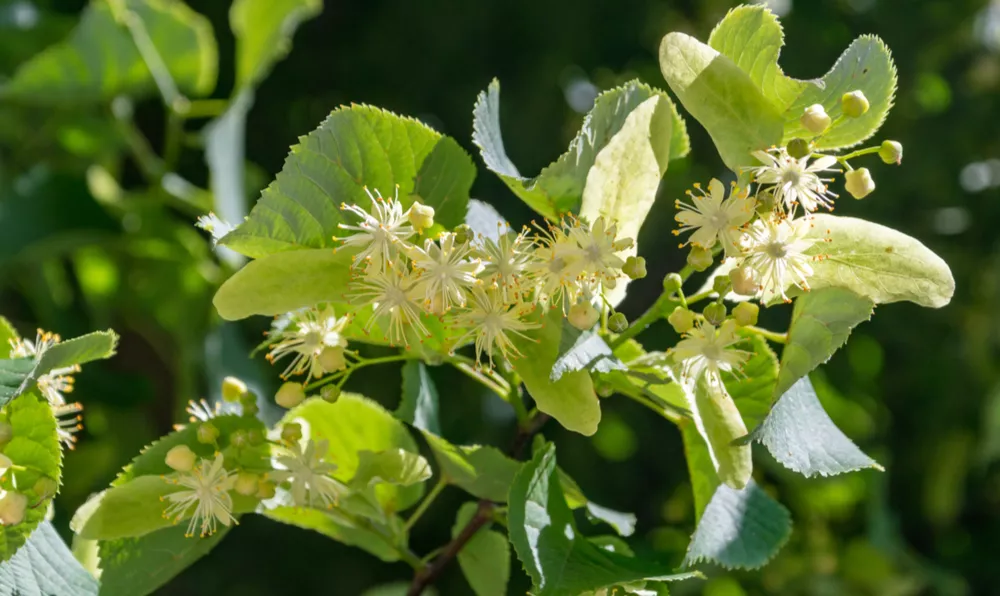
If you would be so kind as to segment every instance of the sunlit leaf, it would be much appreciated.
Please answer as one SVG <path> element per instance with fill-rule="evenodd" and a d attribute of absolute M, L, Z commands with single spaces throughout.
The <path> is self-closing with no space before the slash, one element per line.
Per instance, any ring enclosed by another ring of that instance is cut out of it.
<path fill-rule="evenodd" d="M 50 522 L 46 521 L 40 524 L 27 541 L 10 560 L 0 564 L 0 592 L 13 595 L 21 595 L 98 596 L 98 583 L 75 559 Z"/>
<path fill-rule="evenodd" d="M 494 447 L 477 445 L 467 446 L 457 446 L 425 430 L 424 435 L 437 461 L 439 470 L 445 480 L 458 486 L 474 496 L 498 502 L 505 502 L 514 476 L 520 468 L 521 464 L 505 455 Z"/>
<path fill-rule="evenodd" d="M 459 565 L 476 596 L 506 596 L 510 572 L 510 545 L 504 535 L 491 529 L 488 524 L 478 530 L 457 555 Z M 473 501 L 462 505 L 457 514 L 452 530 L 452 537 L 457 536 L 477 512 L 479 506 Z"/>

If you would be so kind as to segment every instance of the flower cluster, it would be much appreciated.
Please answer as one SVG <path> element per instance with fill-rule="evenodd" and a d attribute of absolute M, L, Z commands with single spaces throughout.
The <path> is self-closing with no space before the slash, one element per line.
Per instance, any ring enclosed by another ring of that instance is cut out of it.
<path fill-rule="evenodd" d="M 48 401 L 57 420 L 57 429 L 60 442 L 69 449 L 73 449 L 76 441 L 75 433 L 82 429 L 80 412 L 84 409 L 80 403 L 67 403 L 65 395 L 72 392 L 74 387 L 74 375 L 82 370 L 78 364 L 73 366 L 54 369 L 40 376 L 36 383 L 39 393 Z M 34 341 L 27 339 L 10 339 L 10 358 L 33 358 L 37 360 L 47 350 L 61 342 L 61 337 L 57 334 L 38 329 Z"/>

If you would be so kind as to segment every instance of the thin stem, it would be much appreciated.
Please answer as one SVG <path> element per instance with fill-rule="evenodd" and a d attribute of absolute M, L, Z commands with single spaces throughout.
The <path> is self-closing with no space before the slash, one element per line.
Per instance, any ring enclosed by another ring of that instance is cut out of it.
<path fill-rule="evenodd" d="M 667 311 L 668 307 L 677 304 L 665 291 L 648 310 L 631 324 L 628 328 L 612 340 L 609 345 L 613 350 L 641 332 L 664 315 Z"/>
<path fill-rule="evenodd" d="M 179 90 L 170 72 L 151 38 L 141 18 L 132 11 L 126 11 L 122 19 L 129 31 L 134 44 L 150 72 L 165 104 L 170 111 L 187 102 Z"/>
<path fill-rule="evenodd" d="M 406 521 L 404 525 L 404 531 L 409 531 L 431 505 L 443 489 L 447 486 L 447 482 L 443 474 L 434 486 L 424 498 L 417 508 Z"/>
<path fill-rule="evenodd" d="M 642 397 L 638 395 L 627 393 L 622 393 L 627 397 L 660 415 L 662 417 L 676 424 L 684 418 L 682 416 L 667 409 L 652 401 L 650 398 Z"/>
<path fill-rule="evenodd" d="M 455 538 L 445 546 L 442 554 L 429 565 L 418 568 L 417 572 L 407 591 L 405 596 L 419 596 L 428 586 L 434 582 L 451 560 L 455 558 L 462 549 L 480 529 L 492 520 L 492 513 L 495 506 L 491 501 L 481 500 L 477 510 L 472 518 Z"/>
<path fill-rule="evenodd" d="M 711 298 L 712 294 L 715 293 L 713 289 L 710 289 L 705 291 L 691 296 L 687 298 L 687 304 L 689 305 L 694 304 L 706 299 Z"/>
<path fill-rule="evenodd" d="M 741 328 L 744 331 L 755 334 L 775 343 L 782 344 L 786 344 L 788 340 L 788 333 L 780 333 L 754 326 L 745 326 Z"/>
<path fill-rule="evenodd" d="M 183 114 L 186 119 L 207 118 L 213 118 L 222 115 L 228 110 L 229 104 L 229 99 L 196 99 L 191 100 Z"/>
<path fill-rule="evenodd" d="M 515 379 L 516 382 L 511 382 L 508 394 L 508 400 L 515 412 L 515 414 L 519 424 L 524 424 L 529 421 L 530 418 L 523 401 L 520 391 L 520 383 L 519 379 Z"/>
<path fill-rule="evenodd" d="M 506 401 L 508 400 L 509 387 L 507 387 L 505 380 L 502 384 L 495 379 L 483 373 L 474 365 L 461 361 L 456 362 L 452 360 L 452 364 L 459 370 L 480 383 Z"/>
<path fill-rule="evenodd" d="M 367 366 L 409 360 L 420 358 L 415 354 L 398 354 L 389 356 L 360 360 L 352 365 L 348 370 L 341 373 L 332 375 L 305 386 L 304 390 L 308 392 L 319 388 L 343 377 L 348 377 L 353 371 Z"/>
<path fill-rule="evenodd" d="M 184 121 L 183 116 L 174 110 L 170 109 L 167 113 L 166 128 L 163 152 L 163 157 L 164 167 L 167 171 L 171 171 L 175 169 L 181 152 L 184 133 L 183 123 Z"/>
<path fill-rule="evenodd" d="M 847 160 L 866 155 L 878 153 L 880 150 L 880 146 L 875 146 L 867 148 L 860 149 L 845 155 L 839 157 L 838 159 Z"/>
<path fill-rule="evenodd" d="M 146 138 L 135 124 L 131 116 L 131 109 L 112 109 L 119 130 L 130 150 L 142 174 L 150 184 L 158 186 L 166 171 L 163 163 L 153 150 Z"/>

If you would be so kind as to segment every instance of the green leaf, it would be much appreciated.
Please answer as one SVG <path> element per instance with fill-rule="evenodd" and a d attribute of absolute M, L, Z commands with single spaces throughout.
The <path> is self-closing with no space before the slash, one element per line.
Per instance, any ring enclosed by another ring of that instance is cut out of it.
<path fill-rule="evenodd" d="M 137 41 L 143 45 L 151 60 L 160 61 L 179 91 L 188 95 L 201 96 L 209 94 L 215 88 L 217 69 L 217 49 L 210 22 L 178 0 L 93 0 L 85 10 L 78 25 L 67 40 L 53 46 L 24 63 L 0 92 L 0 97 L 36 102 L 78 104 L 108 101 L 119 95 L 144 96 L 156 90 L 155 79 L 137 45 Z M 125 23 L 133 18 L 136 40 Z"/>
<path fill-rule="evenodd" d="M 58 343 L 47 349 L 37 359 L 23 358 L 0 360 L 0 406 L 31 389 L 40 377 L 56 369 L 65 368 L 101 359 L 105 359 L 114 355 L 118 337 L 112 330 L 104 332 L 96 332 Z"/>
<path fill-rule="evenodd" d="M 446 481 L 459 487 L 476 497 L 497 502 L 505 502 L 513 479 L 522 465 L 493 447 L 476 445 L 468 446 L 456 446 L 425 429 L 423 433 L 437 462 L 439 471 Z"/>
<path fill-rule="evenodd" d="M 604 507 L 590 501 L 585 504 L 585 511 L 588 518 L 591 522 L 603 522 L 609 525 L 621 536 L 627 537 L 633 535 L 637 519 L 633 513 L 623 512 Z"/>
<path fill-rule="evenodd" d="M 55 493 L 43 489 L 39 494 L 38 481 L 44 477 L 50 485 L 58 486 L 61 476 L 62 453 L 57 436 L 57 425 L 50 406 L 45 399 L 31 391 L 8 403 L 2 411 L 12 429 L 12 439 L 3 447 L 3 454 L 21 468 L 7 472 L 12 475 L 12 486 L 17 487 L 17 491 L 25 496 L 29 505 L 25 512 L 23 521 L 17 524 L 2 526 L 0 541 L 0 562 L 11 558 L 43 520 Z"/>
<path fill-rule="evenodd" d="M 490 529 L 488 525 L 479 529 L 460 551 L 457 556 L 459 564 L 474 593 L 478 596 L 506 596 L 510 572 L 510 564 L 511 556 L 509 543 L 504 535 Z M 476 513 L 479 506 L 474 502 L 469 502 L 462 505 L 458 512 L 452 530 L 453 539 L 461 532 Z"/>
<path fill-rule="evenodd" d="M 683 419 L 679 425 L 681 431 L 695 508 L 695 519 L 700 520 L 705 509 L 721 483 L 715 471 L 715 466 L 707 444 L 699 432 L 693 420 Z"/>
<path fill-rule="evenodd" d="M 8 358 L 9 356 L 10 345 L 12 341 L 20 340 L 20 336 L 16 330 L 5 317 L 0 316 L 0 355 L 4 358 Z"/>
<path fill-rule="evenodd" d="M 126 483 L 109 489 L 90 498 L 75 514 L 72 523 L 74 531 L 84 539 L 105 540 L 142 536 L 174 524 L 173 519 L 166 518 L 164 514 L 167 504 L 164 500 L 165 495 L 178 491 L 177 487 L 167 482 L 163 477 L 148 475 L 138 477 Z"/>
<path fill-rule="evenodd" d="M 416 199 L 435 208 L 435 221 L 449 228 L 462 223 L 475 170 L 471 160 L 455 141 L 441 135 L 417 121 L 365 105 L 355 105 L 334 110 L 322 124 L 293 147 L 281 171 L 262 195 L 246 221 L 220 240 L 220 244 L 254 258 L 289 250 L 307 248 L 333 248 L 338 244 L 333 237 L 349 234 L 337 226 L 341 223 L 356 224 L 356 219 L 340 210 L 341 203 L 356 204 L 367 209 L 371 203 L 364 188 L 377 189 L 387 196 L 393 196 L 397 184 L 401 203 L 405 209 Z"/>
<path fill-rule="evenodd" d="M 237 40 L 236 75 L 236 87 L 253 87 L 266 77 L 274 63 L 282 59 L 290 51 L 292 35 L 301 23 L 318 15 L 323 9 L 323 0 L 235 0 L 230 10 L 230 26 Z"/>
<path fill-rule="evenodd" d="M 50 522 L 46 521 L 39 525 L 21 549 L 9 560 L 0 565 L 0 593 L 27 596 L 47 594 L 65 596 L 98 596 L 98 583 L 75 559 Z"/>
<path fill-rule="evenodd" d="M 736 568 L 753 569 L 761 567 L 771 559 L 786 542 L 791 532 L 791 521 L 789 512 L 751 480 L 743 490 L 735 490 L 723 484 L 719 486 L 700 519 L 683 563 L 687 568 L 702 561 L 714 562 L 728 569 Z"/>
<path fill-rule="evenodd" d="M 758 335 L 751 335 L 734 347 L 752 354 L 739 373 L 723 373 L 723 380 L 726 388 L 736 405 L 747 428 L 754 428 L 766 417 L 774 400 L 775 386 L 778 380 L 778 360 L 765 339 Z"/>
<path fill-rule="evenodd" d="M 736 172 L 758 162 L 750 155 L 753 151 L 766 149 L 778 143 L 782 136 L 782 119 L 780 113 L 760 91 L 757 84 L 732 61 L 712 48 L 685 34 L 675 32 L 665 36 L 660 46 L 659 57 L 661 70 L 670 87 L 688 112 L 697 119 L 708 132 L 727 167 Z"/>
<path fill-rule="evenodd" d="M 807 252 L 823 258 L 812 265 L 814 272 L 808 281 L 813 290 L 828 287 L 843 287 L 872 300 L 876 305 L 906 300 L 926 307 L 939 308 L 948 304 L 954 294 L 955 282 L 948 265 L 938 256 L 917 240 L 893 229 L 860 219 L 823 214 L 814 216 L 809 236 L 818 240 Z"/>
<path fill-rule="evenodd" d="M 222 527 L 219 532 L 205 538 L 185 537 L 183 525 L 162 529 L 138 538 L 103 541 L 99 542 L 101 569 L 100 596 L 144 596 L 153 592 L 205 555 L 221 541 L 231 528 Z"/>
<path fill-rule="evenodd" d="M 557 382 L 564 374 L 579 371 L 602 373 L 607 373 L 613 370 L 627 370 L 626 366 L 615 357 L 607 343 L 596 333 L 592 331 L 581 331 L 570 325 L 563 325 L 561 332 L 559 355 L 553 366 L 549 377 L 552 382 Z"/>
<path fill-rule="evenodd" d="M 518 556 L 532 580 L 534 595 L 539 596 L 573 594 L 635 580 L 676 580 L 690 578 L 693 574 L 675 574 L 670 566 L 629 557 L 604 550 L 579 534 L 562 490 L 557 472 L 554 446 L 548 445 L 537 452 L 516 477 L 509 496 L 508 527 L 509 537 Z"/>
<path fill-rule="evenodd" d="M 539 410 L 550 415 L 567 429 L 589 436 L 595 433 L 601 416 L 599 400 L 588 372 L 580 370 L 564 374 L 555 383 L 551 379 L 551 373 L 559 357 L 563 328 L 570 326 L 558 309 L 552 309 L 546 314 L 536 310 L 529 318 L 532 322 L 541 323 L 541 327 L 527 332 L 528 339 L 517 337 L 512 338 L 514 344 L 523 356 L 510 362 L 536 403 Z"/>
<path fill-rule="evenodd" d="M 486 91 L 480 93 L 474 109 L 473 141 L 480 149 L 483 160 L 487 167 L 501 178 L 515 194 L 534 210 L 550 220 L 557 220 L 561 215 L 578 209 L 584 196 L 588 175 L 599 154 L 625 124 L 628 117 L 636 107 L 653 97 L 660 97 L 662 101 L 658 102 L 657 131 L 667 130 L 667 137 L 655 139 L 660 157 L 666 154 L 665 160 L 683 157 L 689 150 L 689 142 L 684 124 L 667 96 L 659 91 L 635 81 L 605 92 L 598 96 L 580 131 L 562 156 L 533 179 L 524 178 L 506 155 L 500 130 L 499 93 L 499 81 L 493 80 Z M 662 121 L 669 108 L 673 126 L 664 125 Z"/>
<path fill-rule="evenodd" d="M 874 306 L 872 301 L 844 288 L 831 287 L 808 292 L 796 298 L 788 335 L 788 340 L 782 352 L 780 372 L 772 394 L 776 400 L 797 381 L 826 361 L 846 342 L 852 329 L 860 323 L 870 319 Z"/>
<path fill-rule="evenodd" d="M 406 533 L 402 528 L 403 522 L 395 515 L 389 517 L 388 523 L 384 524 L 368 519 L 356 519 L 346 516 L 335 510 L 327 511 L 311 508 L 289 507 L 277 507 L 263 511 L 265 516 L 274 520 L 308 530 L 315 531 L 341 543 L 360 548 L 386 562 L 394 562 L 400 560 L 399 551 L 392 546 L 390 536 L 395 536 L 405 545 Z"/>
<path fill-rule="evenodd" d="M 31 382 L 29 380 L 36 366 L 35 360 L 31 358 L 0 359 L 0 405 L 7 403 L 22 393 L 24 387 L 30 386 Z"/>
<path fill-rule="evenodd" d="M 359 395 L 344 394 L 333 404 L 318 398 L 311 398 L 285 414 L 280 424 L 303 421 L 303 433 L 308 439 L 328 441 L 328 450 L 325 459 L 336 463 L 338 469 L 331 475 L 342 482 L 350 482 L 359 471 L 363 451 L 378 452 L 401 449 L 414 454 L 420 454 L 416 444 L 403 424 L 375 402 Z M 388 484 L 380 484 L 374 487 L 379 503 L 388 514 L 404 510 L 418 501 L 423 493 L 423 485 L 419 483 L 411 486 L 399 486 Z"/>
<path fill-rule="evenodd" d="M 423 431 L 440 435 L 439 410 L 439 394 L 425 364 L 417 360 L 409 360 L 402 368 L 402 392 L 400 404 L 394 414 L 399 419 L 410 424 Z"/>
<path fill-rule="evenodd" d="M 816 475 L 829 476 L 866 468 L 883 469 L 879 464 L 865 454 L 839 430 L 824 410 L 808 378 L 804 377 L 796 382 L 779 400 L 763 423 L 751 433 L 751 439 L 762 443 L 777 461 L 786 467 L 807 477 Z"/>
<path fill-rule="evenodd" d="M 431 477 L 432 473 L 429 463 L 421 455 L 399 448 L 376 452 L 363 450 L 358 453 L 359 461 L 357 470 L 351 481 L 354 486 L 365 488 L 372 484 L 383 482 L 403 486 L 409 486 L 425 481 Z"/>

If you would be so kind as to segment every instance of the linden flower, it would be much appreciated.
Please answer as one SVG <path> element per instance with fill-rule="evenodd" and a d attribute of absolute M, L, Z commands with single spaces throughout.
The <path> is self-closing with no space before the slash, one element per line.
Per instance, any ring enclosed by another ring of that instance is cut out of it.
<path fill-rule="evenodd" d="M 487 356 L 489 366 L 493 367 L 493 350 L 499 351 L 503 358 L 509 360 L 513 357 L 522 357 L 508 335 L 513 334 L 530 340 L 524 332 L 540 325 L 523 321 L 517 308 L 512 308 L 503 300 L 501 292 L 495 289 L 474 288 L 471 293 L 471 307 L 469 311 L 459 314 L 455 321 L 456 326 L 470 329 L 467 333 L 455 343 L 459 345 L 471 337 L 475 337 L 476 358 L 481 361 L 484 352 Z"/>
<path fill-rule="evenodd" d="M 188 489 L 171 493 L 160 498 L 170 502 L 163 515 L 168 518 L 174 518 L 175 524 L 191 514 L 191 518 L 185 534 L 189 537 L 194 536 L 195 529 L 200 526 L 200 533 L 202 537 L 215 533 L 218 522 L 227 527 L 236 522 L 232 515 L 233 501 L 228 491 L 232 489 L 237 476 L 223 468 L 224 459 L 222 454 L 217 454 L 214 460 L 203 459 L 190 473 L 177 475 L 176 479 L 165 479 L 171 483 Z M 189 513 L 193 506 L 194 512 Z"/>
<path fill-rule="evenodd" d="M 803 253 L 817 241 L 805 238 L 810 228 L 809 221 L 804 219 L 792 220 L 772 217 L 755 221 L 746 235 L 747 255 L 741 264 L 746 265 L 758 273 L 761 290 L 761 303 L 767 303 L 779 296 L 785 301 L 790 301 L 785 292 L 791 284 L 808 291 L 807 279 L 813 272 L 809 262 L 815 258 Z"/>
<path fill-rule="evenodd" d="M 678 342 L 672 351 L 675 358 L 682 366 L 682 374 L 691 379 L 697 379 L 707 373 L 713 377 L 717 376 L 720 372 L 730 372 L 744 363 L 751 356 L 747 351 L 732 349 L 733 345 L 741 341 L 736 332 L 737 327 L 735 321 L 728 319 L 718 328 L 707 322 L 702 323 L 688 332 L 684 339 Z"/>
<path fill-rule="evenodd" d="M 587 226 L 581 222 L 577 221 L 569 229 L 568 235 L 576 243 L 580 250 L 580 258 L 578 265 L 583 271 L 591 276 L 594 281 L 602 281 L 608 288 L 613 288 L 625 262 L 617 253 L 631 247 L 634 243 L 632 238 L 616 239 L 617 227 L 615 223 L 608 225 L 604 217 L 600 216 L 591 226 Z"/>
<path fill-rule="evenodd" d="M 418 275 L 417 290 L 423 290 L 425 307 L 431 312 L 440 315 L 445 313 L 453 306 L 465 307 L 465 294 L 468 288 L 477 283 L 477 273 L 483 268 L 479 259 L 469 259 L 472 248 L 467 243 L 456 245 L 456 233 L 442 233 L 437 243 L 428 238 L 423 249 L 415 248 L 410 251 L 411 262 Z"/>
<path fill-rule="evenodd" d="M 749 197 L 747 192 L 733 186 L 728 199 L 725 198 L 725 186 L 717 179 L 711 179 L 707 194 L 696 183 L 695 188 L 700 194 L 687 191 L 692 203 L 688 204 L 678 200 L 675 204 L 680 211 L 674 217 L 682 226 L 673 233 L 677 235 L 694 230 L 687 242 L 706 249 L 711 249 L 717 240 L 721 241 L 727 256 L 735 256 L 739 254 L 739 240 L 742 234 L 742 229 L 754 215 L 755 199 Z"/>
<path fill-rule="evenodd" d="M 52 406 L 66 405 L 64 394 L 72 392 L 74 384 L 73 374 L 78 373 L 81 369 L 79 365 L 53 369 L 46 374 L 40 376 L 36 382 L 39 391 Z M 27 339 L 9 340 L 11 345 L 10 358 L 40 358 L 44 352 L 61 341 L 60 335 L 38 329 L 34 343 Z"/>
<path fill-rule="evenodd" d="M 290 491 L 295 505 L 302 507 L 310 507 L 320 504 L 328 508 L 337 503 L 340 495 L 346 491 L 346 487 L 341 483 L 330 476 L 338 466 L 322 461 L 329 445 L 326 440 L 313 441 L 309 439 L 304 449 L 298 444 L 285 448 L 285 454 L 276 457 L 277 465 L 282 468 L 269 472 L 269 476 L 277 482 L 290 482 Z"/>
<path fill-rule="evenodd" d="M 339 240 L 346 246 L 359 247 L 360 251 L 354 258 L 354 267 L 366 261 L 374 264 L 376 271 L 381 271 L 395 259 L 397 244 L 402 244 L 416 233 L 403 210 L 398 198 L 399 188 L 397 184 L 395 199 L 384 199 L 376 188 L 375 196 L 365 187 L 365 191 L 371 200 L 372 204 L 371 212 L 366 211 L 358 206 L 342 204 L 341 209 L 357 215 L 362 220 L 356 225 L 337 224 L 339 228 L 357 232 Z"/>
<path fill-rule="evenodd" d="M 752 154 L 765 165 L 751 169 L 759 185 L 773 185 L 773 195 L 776 203 L 787 213 L 792 214 L 798 204 L 807 212 L 813 212 L 821 206 L 827 209 L 833 209 L 833 200 L 837 195 L 831 192 L 826 184 L 833 179 L 820 177 L 819 173 L 833 171 L 830 167 L 837 161 L 834 156 L 823 156 L 808 164 L 809 157 L 795 158 L 790 156 L 785 148 L 775 148 L 768 151 L 757 151 Z"/>
<path fill-rule="evenodd" d="M 367 274 L 354 286 L 358 291 L 349 297 L 356 302 L 374 304 L 373 313 L 365 327 L 365 331 L 369 333 L 376 319 L 389 318 L 388 331 L 385 338 L 393 345 L 406 345 L 406 328 L 411 327 L 424 337 L 431 335 L 420 319 L 422 311 L 421 305 L 417 302 L 415 287 L 417 282 L 409 272 L 406 265 L 398 260 L 384 270 Z"/>
<path fill-rule="evenodd" d="M 532 243 L 528 238 L 526 229 L 517 234 L 507 230 L 501 229 L 497 241 L 486 237 L 482 242 L 481 250 L 486 259 L 482 272 L 482 276 L 493 284 L 500 292 L 501 296 L 505 302 L 510 302 L 514 298 L 514 293 L 520 286 L 521 279 L 527 275 L 529 266 L 533 259 L 532 250 Z"/>
<path fill-rule="evenodd" d="M 564 313 L 576 302 L 581 290 L 579 276 L 582 269 L 580 264 L 584 256 L 581 247 L 568 236 L 563 226 L 549 226 L 547 230 L 541 229 L 540 244 L 534 251 L 534 262 L 529 265 L 528 272 L 536 282 L 536 302 L 548 301 L 552 307 L 560 303 Z"/>
<path fill-rule="evenodd" d="M 75 434 L 83 429 L 81 413 L 84 407 L 79 403 L 71 403 L 51 407 L 57 422 L 57 436 L 60 442 L 67 448 L 71 450 L 75 449 L 76 438 Z"/>
<path fill-rule="evenodd" d="M 310 308 L 291 313 L 284 325 L 270 333 L 276 340 L 271 346 L 267 358 L 272 364 L 288 355 L 294 355 L 291 361 L 282 374 L 282 378 L 307 372 L 310 377 L 321 377 L 326 371 L 320 361 L 320 356 L 326 348 L 345 348 L 348 342 L 343 332 L 350 319 L 346 315 L 338 318 L 332 308 L 327 307 L 322 309 Z"/>

